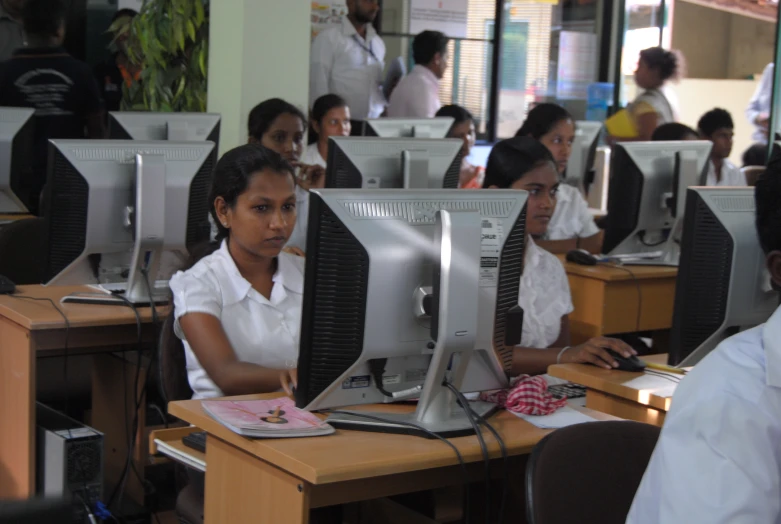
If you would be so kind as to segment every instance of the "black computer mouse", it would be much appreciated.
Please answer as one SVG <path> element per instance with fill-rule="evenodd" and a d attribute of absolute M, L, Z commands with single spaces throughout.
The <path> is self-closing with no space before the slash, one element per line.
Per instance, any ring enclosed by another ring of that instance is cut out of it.
<path fill-rule="evenodd" d="M 0 274 L 0 295 L 12 294 L 16 292 L 16 287 L 14 283 L 8 278 Z"/>
<path fill-rule="evenodd" d="M 566 256 L 567 261 L 581 265 L 592 266 L 597 265 L 598 261 L 597 257 L 591 254 L 587 251 L 582 249 L 576 249 L 568 252 Z"/>
<path fill-rule="evenodd" d="M 637 372 L 641 372 L 645 370 L 646 366 L 645 362 L 640 359 L 636 356 L 625 357 L 618 353 L 610 349 L 606 349 L 609 354 L 617 361 L 619 365 L 617 369 L 622 371 Z"/>

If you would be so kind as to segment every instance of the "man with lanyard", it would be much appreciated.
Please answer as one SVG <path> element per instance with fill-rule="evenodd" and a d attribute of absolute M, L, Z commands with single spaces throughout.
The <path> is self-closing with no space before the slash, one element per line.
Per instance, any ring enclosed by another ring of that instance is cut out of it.
<path fill-rule="evenodd" d="M 8 60 L 12 55 L 15 50 L 24 46 L 25 41 L 21 19 L 21 12 L 26 0 L 0 0 L 0 62 Z"/>
<path fill-rule="evenodd" d="M 382 90 L 382 77 L 386 47 L 372 25 L 379 11 L 379 0 L 347 0 L 348 14 L 340 26 L 326 29 L 317 36 L 312 44 L 310 68 L 310 106 L 320 97 L 327 94 L 335 94 L 341 96 L 347 102 L 354 120 L 353 131 L 360 132 L 361 128 L 360 122 L 368 118 L 377 118 L 383 113 L 386 103 Z"/>

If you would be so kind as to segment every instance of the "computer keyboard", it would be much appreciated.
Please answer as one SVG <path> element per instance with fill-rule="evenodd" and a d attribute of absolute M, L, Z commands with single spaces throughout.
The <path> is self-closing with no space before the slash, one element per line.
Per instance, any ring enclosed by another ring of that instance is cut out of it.
<path fill-rule="evenodd" d="M 206 453 L 206 442 L 207 434 L 204 430 L 203 432 L 194 432 L 182 438 L 182 441 L 184 445 L 202 453 Z"/>
<path fill-rule="evenodd" d="M 582 398 L 586 396 L 586 387 L 581 385 L 572 383 L 568 383 L 566 384 L 562 384 L 549 386 L 548 391 L 556 398 L 565 398 L 569 400 L 571 399 Z"/>

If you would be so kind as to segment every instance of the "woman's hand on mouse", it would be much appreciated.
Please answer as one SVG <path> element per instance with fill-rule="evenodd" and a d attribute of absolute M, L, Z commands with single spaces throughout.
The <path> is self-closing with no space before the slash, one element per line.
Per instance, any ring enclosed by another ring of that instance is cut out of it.
<path fill-rule="evenodd" d="M 637 352 L 623 341 L 615 339 L 602 337 L 597 337 L 591 339 L 585 343 L 580 345 L 571 347 L 561 355 L 560 363 L 589 363 L 607 369 L 614 369 L 619 365 L 606 349 L 610 349 L 627 358 L 637 355 Z"/>

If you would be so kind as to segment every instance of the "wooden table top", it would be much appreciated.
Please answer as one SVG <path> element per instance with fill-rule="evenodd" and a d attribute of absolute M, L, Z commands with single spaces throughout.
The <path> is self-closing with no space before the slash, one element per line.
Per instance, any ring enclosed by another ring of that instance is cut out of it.
<path fill-rule="evenodd" d="M 560 364 L 549 367 L 548 373 L 552 376 L 573 382 L 601 392 L 617 396 L 640 404 L 647 405 L 666 412 L 670 406 L 672 398 L 659 396 L 647 391 L 626 386 L 623 384 L 638 377 L 643 373 L 629 372 L 599 368 L 595 366 L 583 364 Z M 667 354 L 659 354 L 639 357 L 643 360 L 654 363 L 667 364 Z"/>
<path fill-rule="evenodd" d="M 405 435 L 343 430 L 337 429 L 333 435 L 321 437 L 281 439 L 248 439 L 232 432 L 203 411 L 200 399 L 169 403 L 169 413 L 250 454 L 315 485 L 362 479 L 456 465 L 457 459 L 452 449 L 440 441 Z M 503 438 L 510 456 L 527 454 L 550 430 L 540 429 L 508 412 L 501 411 L 488 419 Z M 458 448 L 466 463 L 483 461 L 477 437 L 473 436 L 448 439 Z M 363 406 L 349 409 L 390 412 L 411 412 L 415 406 L 395 404 Z M 499 446 L 488 432 L 484 432 L 490 456 L 494 458 L 501 458 Z M 582 408 L 585 413 L 599 420 L 618 420 L 614 417 Z M 231 398 L 244 400 L 276 398 L 281 394 L 266 394 Z"/>
<path fill-rule="evenodd" d="M 31 218 L 35 218 L 35 216 L 30 214 L 0 214 L 0 222 L 14 221 L 19 220 Z"/>
<path fill-rule="evenodd" d="M 676 279 L 678 272 L 678 267 L 660 266 L 649 266 L 633 265 L 614 267 L 608 264 L 602 264 L 595 266 L 585 266 L 565 261 L 565 255 L 558 255 L 568 275 L 574 275 L 606 281 L 624 281 L 636 279 L 643 280 L 666 278 Z"/>
<path fill-rule="evenodd" d="M 16 295 L 0 295 L 0 316 L 31 330 L 65 329 L 65 321 L 49 301 L 25 299 L 19 296 L 51 299 L 67 317 L 71 327 L 97 327 L 115 325 L 136 324 L 136 318 L 134 313 L 129 307 L 69 303 L 64 305 L 59 301 L 64 297 L 73 293 L 95 291 L 85 286 L 56 286 L 29 285 L 18 286 Z M 152 321 L 151 307 L 138 308 L 142 322 Z M 168 313 L 168 308 L 158 306 L 158 315 L 162 316 Z"/>

